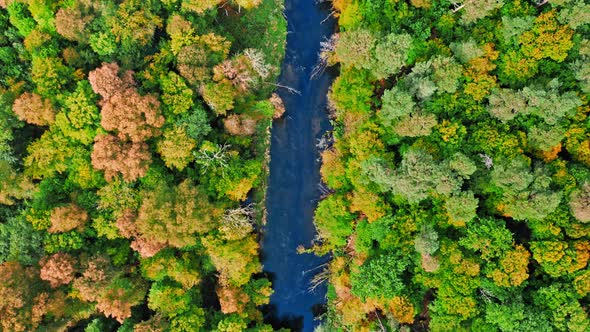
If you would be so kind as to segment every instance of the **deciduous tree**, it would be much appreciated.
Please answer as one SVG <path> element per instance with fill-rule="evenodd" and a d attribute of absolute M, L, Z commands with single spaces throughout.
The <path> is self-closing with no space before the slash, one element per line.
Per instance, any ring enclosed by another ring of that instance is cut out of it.
<path fill-rule="evenodd" d="M 68 284 L 74 279 L 76 271 L 76 262 L 75 258 L 68 254 L 64 253 L 58 253 L 45 257 L 39 261 L 41 267 L 40 274 L 41 279 L 48 281 L 52 288 Z"/>
<path fill-rule="evenodd" d="M 88 220 L 88 216 L 87 212 L 78 206 L 74 204 L 70 204 L 55 208 L 51 213 L 50 219 L 51 225 L 48 231 L 52 233 L 67 232 L 77 228 L 81 228 Z"/>
<path fill-rule="evenodd" d="M 147 173 L 151 160 L 151 154 L 149 153 L 147 144 L 143 143 L 123 142 L 115 136 L 109 135 L 100 135 L 96 137 L 94 147 L 92 154 L 92 166 L 96 169 L 104 171 L 107 181 L 112 181 L 117 175 L 121 175 L 125 181 L 131 182 L 143 176 Z"/>
<path fill-rule="evenodd" d="M 13 110 L 20 120 L 26 121 L 28 123 L 40 126 L 46 126 L 52 124 L 54 121 L 56 112 L 50 100 L 42 98 L 40 95 L 33 93 L 25 92 L 16 99 L 13 105 Z"/>

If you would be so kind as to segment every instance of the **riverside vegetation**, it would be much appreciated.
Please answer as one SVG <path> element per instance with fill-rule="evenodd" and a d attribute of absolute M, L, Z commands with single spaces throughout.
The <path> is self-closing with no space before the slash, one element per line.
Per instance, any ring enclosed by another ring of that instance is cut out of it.
<path fill-rule="evenodd" d="M 264 322 L 259 306 L 268 302 L 272 291 L 270 281 L 261 277 L 256 227 L 261 218 L 261 204 L 247 205 L 243 203 L 250 192 L 254 202 L 262 202 L 266 177 L 265 156 L 271 119 L 282 112 L 281 100 L 272 93 L 285 48 L 286 28 L 280 0 L 122 0 L 1 0 L 0 11 L 0 331 L 198 331 L 273 331 Z"/>
<path fill-rule="evenodd" d="M 319 204 L 314 216 L 320 239 L 312 249 L 319 253 L 331 252 L 334 257 L 327 270 L 315 277 L 317 282 L 329 279 L 329 309 L 320 331 L 590 331 L 588 312 L 590 301 L 590 117 L 590 4 L 580 0 L 552 0 L 540 2 L 521 0 L 489 0 L 456 2 L 443 0 L 333 0 L 333 6 L 341 27 L 338 35 L 325 42 L 321 65 L 338 65 L 341 71 L 329 94 L 333 113 L 335 144 L 323 153 L 322 179 L 332 192 Z"/>

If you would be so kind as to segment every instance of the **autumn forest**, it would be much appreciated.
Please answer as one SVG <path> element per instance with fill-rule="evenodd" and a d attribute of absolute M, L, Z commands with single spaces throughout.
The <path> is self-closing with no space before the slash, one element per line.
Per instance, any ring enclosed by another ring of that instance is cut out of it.
<path fill-rule="evenodd" d="M 260 246 L 267 221 L 265 206 L 272 122 L 298 110 L 286 108 L 277 91 L 300 93 L 278 82 L 290 32 L 284 10 L 293 0 L 0 0 L 0 331 L 107 331 L 130 332 L 167 331 L 266 332 L 289 329 L 270 320 L 267 312 L 273 289 L 272 276 L 264 272 Z M 329 263 L 314 271 L 313 286 L 328 286 L 324 304 L 311 331 L 590 331 L 590 4 L 585 0 L 317 0 L 337 22 L 337 29 L 322 42 L 313 75 L 337 72 L 324 109 L 333 127 L 316 153 L 323 194 L 314 213 L 316 240 L 299 245 L 299 253 L 329 257 Z"/>

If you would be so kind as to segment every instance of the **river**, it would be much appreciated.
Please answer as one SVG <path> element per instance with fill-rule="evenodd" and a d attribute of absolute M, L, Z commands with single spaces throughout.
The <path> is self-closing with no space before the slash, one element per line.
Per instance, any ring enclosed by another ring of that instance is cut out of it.
<path fill-rule="evenodd" d="M 290 92 L 284 89 L 277 91 L 284 101 L 286 112 L 282 119 L 276 120 L 272 126 L 270 173 L 266 198 L 267 219 L 262 244 L 262 259 L 264 270 L 272 280 L 274 292 L 266 309 L 266 320 L 276 328 L 289 327 L 294 331 L 311 332 L 317 324 L 313 316 L 321 310 L 325 303 L 326 288 L 325 284 L 310 292 L 309 287 L 314 274 L 320 271 L 320 267 L 329 257 L 320 257 L 310 254 L 297 254 L 296 249 L 299 244 L 309 247 L 316 234 L 313 219 L 314 210 L 321 194 L 318 187 L 320 161 L 316 143 L 326 131 L 331 129 L 326 110 L 326 96 L 335 75 L 327 71 L 314 80 L 310 79 L 311 73 L 317 62 L 321 42 L 334 32 L 335 20 L 329 16 L 331 9 L 328 5 L 318 5 L 315 0 L 285 0 L 285 13 L 288 24 L 287 47 L 279 83 L 297 90 L 300 94 Z"/>

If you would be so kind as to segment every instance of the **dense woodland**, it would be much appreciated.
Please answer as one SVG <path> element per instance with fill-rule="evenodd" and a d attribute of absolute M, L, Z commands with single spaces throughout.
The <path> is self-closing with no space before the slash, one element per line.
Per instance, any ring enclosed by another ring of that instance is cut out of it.
<path fill-rule="evenodd" d="M 397 330 L 470 331 L 590 331 L 590 235 L 590 4 L 583 0 L 484 0 L 459 2 L 432 0 L 333 0 L 341 31 L 324 44 L 320 66 L 338 65 L 341 71 L 329 94 L 333 113 L 335 144 L 323 153 L 322 179 L 332 191 L 318 206 L 314 218 L 321 238 L 312 249 L 319 253 L 332 252 L 333 259 L 328 269 L 316 277 L 316 283 L 329 278 L 329 309 L 322 331 L 393 331 Z"/>
<path fill-rule="evenodd" d="M 280 0 L 62 0 L 0 0 L 0 331 L 217 331 L 273 331 L 264 321 L 258 306 L 267 303 L 272 292 L 270 281 L 261 276 L 256 229 L 262 217 L 261 209 L 265 186 L 268 131 L 272 118 L 284 111 L 279 97 L 272 94 L 282 59 L 287 29 Z"/>

